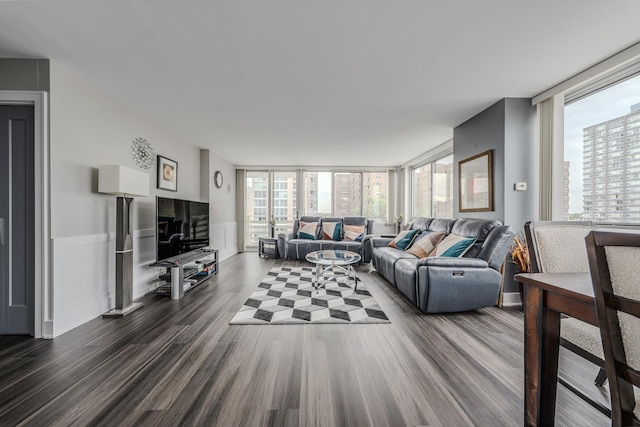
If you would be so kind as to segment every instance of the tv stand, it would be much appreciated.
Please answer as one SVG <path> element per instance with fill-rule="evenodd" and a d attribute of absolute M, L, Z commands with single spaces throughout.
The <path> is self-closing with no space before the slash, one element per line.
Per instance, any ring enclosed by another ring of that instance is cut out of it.
<path fill-rule="evenodd" d="M 178 299 L 182 298 L 185 292 L 200 284 L 212 275 L 218 273 L 218 249 L 212 249 L 204 248 L 174 256 L 149 265 L 153 267 L 164 267 L 167 269 L 165 274 L 161 275 L 160 279 L 166 280 L 164 284 L 157 287 L 155 293 L 161 295 L 169 295 L 173 299 Z"/>

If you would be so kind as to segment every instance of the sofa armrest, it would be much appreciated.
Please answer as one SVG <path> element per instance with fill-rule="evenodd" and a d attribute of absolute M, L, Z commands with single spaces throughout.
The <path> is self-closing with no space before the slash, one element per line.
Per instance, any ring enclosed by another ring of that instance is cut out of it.
<path fill-rule="evenodd" d="M 286 241 L 290 240 L 294 238 L 294 234 L 292 233 L 282 233 L 278 234 L 278 239 L 282 239 L 285 241 Z"/>
<path fill-rule="evenodd" d="M 370 234 L 366 234 L 363 238 L 361 242 L 361 252 L 362 256 L 361 263 L 368 263 L 371 261 L 373 253 L 373 247 L 371 241 L 376 235 Z"/>
<path fill-rule="evenodd" d="M 278 252 L 279 253 L 281 258 L 285 258 L 285 250 L 286 242 L 294 238 L 294 233 L 290 232 L 292 233 L 282 233 L 278 234 L 277 240 L 277 244 Z"/>
<path fill-rule="evenodd" d="M 419 260 L 416 267 L 424 266 L 429 267 L 439 267 L 462 268 L 488 268 L 489 264 L 485 260 L 473 258 L 436 257 L 427 257 Z"/>
<path fill-rule="evenodd" d="M 383 247 L 388 245 L 393 239 L 392 237 L 373 237 L 372 236 L 371 241 L 372 248 Z"/>

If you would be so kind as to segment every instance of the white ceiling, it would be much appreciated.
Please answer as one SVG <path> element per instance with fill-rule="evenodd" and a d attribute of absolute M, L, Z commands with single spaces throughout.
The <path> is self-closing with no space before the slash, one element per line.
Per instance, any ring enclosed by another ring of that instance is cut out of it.
<path fill-rule="evenodd" d="M 95 86 L 151 119 L 169 132 L 217 154 L 236 165 L 373 166 L 395 166 L 405 162 L 452 138 L 453 128 L 503 97 L 530 97 L 640 40 L 640 1 L 636 0 L 331 0 L 127 0 L 42 0 L 38 1 L 0 1 L 0 57 L 49 58 L 65 64 L 88 78 Z"/>

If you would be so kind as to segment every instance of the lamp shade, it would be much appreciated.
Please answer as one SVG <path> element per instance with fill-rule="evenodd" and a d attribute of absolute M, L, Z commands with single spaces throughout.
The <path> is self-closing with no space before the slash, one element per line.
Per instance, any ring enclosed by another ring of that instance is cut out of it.
<path fill-rule="evenodd" d="M 99 175 L 98 192 L 116 195 L 125 195 L 129 197 L 140 197 L 149 196 L 149 175 L 140 171 L 119 165 L 99 165 Z"/>

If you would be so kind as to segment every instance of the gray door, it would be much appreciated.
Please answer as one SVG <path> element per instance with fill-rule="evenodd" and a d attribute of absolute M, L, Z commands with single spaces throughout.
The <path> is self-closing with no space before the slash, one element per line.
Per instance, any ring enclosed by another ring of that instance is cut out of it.
<path fill-rule="evenodd" d="M 34 335 L 34 327 L 34 231 L 34 111 L 32 106 L 0 106 L 0 283 L 2 290 L 0 297 L 0 334 Z"/>

